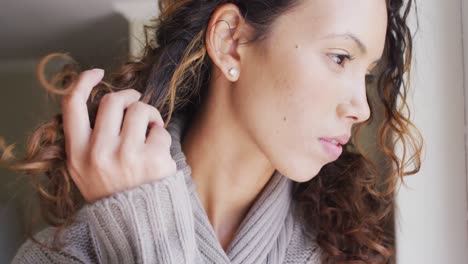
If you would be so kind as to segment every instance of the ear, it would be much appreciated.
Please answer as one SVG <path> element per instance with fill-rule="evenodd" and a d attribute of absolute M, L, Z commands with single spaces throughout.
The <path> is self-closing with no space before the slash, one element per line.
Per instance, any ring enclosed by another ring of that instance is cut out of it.
<path fill-rule="evenodd" d="M 206 48 L 209 55 L 214 64 L 217 66 L 227 79 L 233 82 L 237 81 L 241 72 L 241 53 L 239 49 L 239 44 L 246 43 L 252 35 L 252 30 L 245 22 L 239 9 L 235 4 L 229 3 L 219 6 L 212 15 L 208 24 L 207 31 L 205 37 Z"/>

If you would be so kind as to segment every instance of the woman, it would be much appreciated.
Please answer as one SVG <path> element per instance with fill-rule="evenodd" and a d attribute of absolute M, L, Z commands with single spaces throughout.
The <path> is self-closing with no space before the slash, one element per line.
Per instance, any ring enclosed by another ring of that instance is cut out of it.
<path fill-rule="evenodd" d="M 62 85 L 68 89 L 62 92 L 44 83 L 54 93 L 65 93 L 62 103 L 63 113 L 37 129 L 30 140 L 26 160 L 9 168 L 44 178 L 37 183 L 45 218 L 51 226 L 29 239 L 18 251 L 13 263 L 135 263 L 394 263 L 394 236 L 391 229 L 394 203 L 393 192 L 399 179 L 419 170 L 421 145 L 409 130 L 413 125 L 395 105 L 399 94 L 405 103 L 407 86 L 402 82 L 411 65 L 411 36 L 405 21 L 412 4 L 396 0 L 328 0 L 324 1 L 304 0 L 166 1 L 160 0 L 161 15 L 155 28 L 157 47 L 149 40 L 141 60 L 125 63 L 109 84 L 103 81 L 104 72 L 98 69 L 85 71 L 78 76 L 75 70 L 68 68 L 62 72 Z M 372 73 L 376 74 L 378 94 L 385 111 L 385 119 L 379 132 L 379 146 L 393 166 L 386 175 L 378 170 L 357 143 L 357 133 L 372 117 L 366 87 L 372 80 Z M 416 147 L 412 156 L 416 169 L 410 172 L 404 171 L 406 148 L 411 144 Z M 403 143 L 405 156 L 400 163 L 393 146 L 400 139 Z M 6 148 L 4 157 L 12 157 L 11 148 Z M 389 134 L 397 140 L 388 144 Z"/>

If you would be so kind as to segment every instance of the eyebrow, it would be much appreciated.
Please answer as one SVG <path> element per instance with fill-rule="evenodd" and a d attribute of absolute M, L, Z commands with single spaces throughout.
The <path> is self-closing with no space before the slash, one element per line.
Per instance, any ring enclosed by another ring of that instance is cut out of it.
<path fill-rule="evenodd" d="M 353 40 L 360 50 L 362 54 L 367 54 L 367 48 L 363 42 L 356 36 L 350 33 L 339 34 L 333 33 L 325 36 L 321 39 L 340 38 L 349 39 Z M 378 59 L 373 62 L 374 63 L 378 63 L 382 60 L 380 59 Z"/>
<path fill-rule="evenodd" d="M 366 47 L 360 39 L 356 36 L 350 33 L 341 34 L 331 33 L 333 34 L 329 34 L 323 37 L 323 39 L 338 38 L 350 39 L 354 41 L 360 49 L 361 53 L 365 54 L 367 53 L 367 49 Z"/>

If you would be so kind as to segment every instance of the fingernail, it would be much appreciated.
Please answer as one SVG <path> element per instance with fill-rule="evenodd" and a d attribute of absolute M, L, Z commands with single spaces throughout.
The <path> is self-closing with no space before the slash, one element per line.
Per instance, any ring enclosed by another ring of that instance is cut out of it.
<path fill-rule="evenodd" d="M 104 71 L 104 70 L 99 68 L 96 68 L 92 69 L 92 70 L 99 73 L 103 73 Z"/>

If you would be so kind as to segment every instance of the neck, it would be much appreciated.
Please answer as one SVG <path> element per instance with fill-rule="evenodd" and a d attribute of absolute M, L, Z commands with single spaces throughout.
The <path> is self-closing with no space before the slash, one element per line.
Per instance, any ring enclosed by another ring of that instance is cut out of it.
<path fill-rule="evenodd" d="M 229 107 L 227 96 L 220 95 L 216 96 L 208 95 L 202 108 L 196 113 L 183 138 L 181 144 L 192 173 L 192 179 L 197 187 L 196 189 L 210 221 L 220 240 L 230 240 L 254 201 L 275 171 L 271 164 L 236 119 Z"/>

